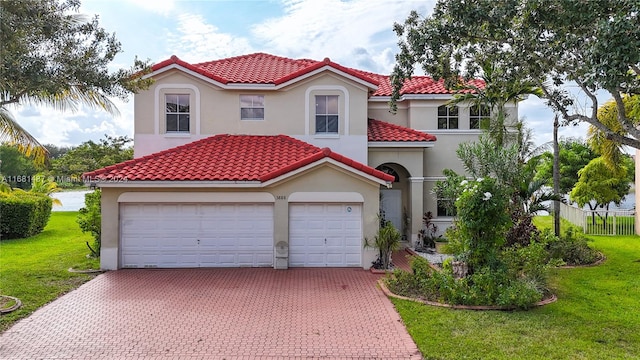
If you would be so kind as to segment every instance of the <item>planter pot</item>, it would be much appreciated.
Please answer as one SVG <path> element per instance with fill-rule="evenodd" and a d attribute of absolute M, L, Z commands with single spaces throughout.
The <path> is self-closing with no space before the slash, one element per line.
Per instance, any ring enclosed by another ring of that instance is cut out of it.
<path fill-rule="evenodd" d="M 448 244 L 445 242 L 435 242 L 435 248 L 437 252 L 443 254 L 444 252 L 444 246 Z"/>

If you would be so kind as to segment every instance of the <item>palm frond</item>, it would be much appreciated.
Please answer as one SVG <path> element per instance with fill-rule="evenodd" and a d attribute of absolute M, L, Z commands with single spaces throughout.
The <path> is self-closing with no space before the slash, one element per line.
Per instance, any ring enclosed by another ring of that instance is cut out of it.
<path fill-rule="evenodd" d="M 0 107 L 0 142 L 5 142 L 11 145 L 15 145 L 23 153 L 28 157 L 32 157 L 39 164 L 43 164 L 45 161 L 48 155 L 47 149 L 36 140 L 31 134 L 18 124 L 9 111 L 4 107 Z"/>
<path fill-rule="evenodd" d="M 40 93 L 33 95 L 24 97 L 24 103 L 35 105 L 39 105 L 51 107 L 57 110 L 64 111 L 69 111 L 76 112 L 81 105 L 87 106 L 92 109 L 99 109 L 107 111 L 111 115 L 117 116 L 120 114 L 115 104 L 105 95 L 97 91 L 80 86 L 72 86 L 64 92 L 59 94 Z"/>

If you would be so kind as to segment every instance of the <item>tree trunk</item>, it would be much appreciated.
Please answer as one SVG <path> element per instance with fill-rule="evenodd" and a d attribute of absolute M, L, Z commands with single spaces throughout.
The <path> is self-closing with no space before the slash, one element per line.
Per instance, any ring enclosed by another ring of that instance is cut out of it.
<path fill-rule="evenodd" d="M 553 212 L 554 226 L 554 234 L 558 237 L 560 237 L 560 199 L 559 201 L 560 191 L 560 175 L 559 152 L 558 134 L 559 122 L 557 114 L 554 118 L 553 143 L 553 150 L 554 154 L 553 163 L 553 181 L 554 193 L 559 199 L 554 200 Z"/>

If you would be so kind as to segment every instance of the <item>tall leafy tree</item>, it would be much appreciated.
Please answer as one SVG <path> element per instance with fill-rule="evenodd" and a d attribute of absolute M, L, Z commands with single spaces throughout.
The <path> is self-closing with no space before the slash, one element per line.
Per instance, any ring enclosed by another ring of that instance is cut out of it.
<path fill-rule="evenodd" d="M 17 148 L 7 145 L 0 145 L 0 180 L 5 181 L 7 185 L 14 188 L 29 189 L 31 185 L 32 179 L 39 169 L 38 168 L 31 159 L 27 158 L 24 154 L 20 153 Z"/>
<path fill-rule="evenodd" d="M 620 204 L 624 198 L 629 192 L 632 179 L 630 175 L 632 167 L 632 161 L 629 157 L 625 158 L 625 164 L 613 169 L 607 165 L 604 157 L 599 157 L 590 161 L 584 168 L 579 171 L 579 179 L 570 194 L 571 199 L 577 202 L 580 207 L 588 205 L 591 210 L 595 210 L 599 207 L 604 208 L 608 210 L 610 203 Z"/>
<path fill-rule="evenodd" d="M 559 190 L 560 194 L 568 194 L 572 190 L 579 179 L 578 172 L 588 164 L 592 160 L 599 156 L 584 141 L 580 139 L 569 138 L 560 140 L 558 145 L 559 149 L 559 169 L 560 177 Z M 536 179 L 547 179 L 546 185 L 552 186 L 553 168 L 554 157 L 551 152 L 547 152 L 542 155 L 542 160 L 537 169 Z"/>
<path fill-rule="evenodd" d="M 482 65 L 487 63 L 504 70 L 504 83 L 529 81 L 540 87 L 549 106 L 562 115 L 565 122 L 584 121 L 601 130 L 606 138 L 635 148 L 640 148 L 640 129 L 636 120 L 624 109 L 623 96 L 640 94 L 640 2 L 629 0 L 584 1 L 580 0 L 475 0 L 439 0 L 430 16 L 423 18 L 413 11 L 403 24 L 395 24 L 394 29 L 400 39 L 400 49 L 392 76 L 394 87 L 394 99 L 400 99 L 400 90 L 404 80 L 412 75 L 416 64 L 420 64 L 426 73 L 436 78 L 444 78 L 447 86 L 454 88 L 460 85 L 463 79 L 476 78 L 482 74 Z M 617 132 L 597 117 L 598 102 L 596 94 L 600 90 L 610 94 L 618 109 L 617 120 L 625 133 Z M 576 83 L 591 103 L 591 111 L 580 111 L 590 106 L 576 107 L 574 97 L 564 89 L 567 83 Z"/>
<path fill-rule="evenodd" d="M 117 115 L 117 108 L 109 98 L 127 99 L 129 93 L 148 87 L 150 80 L 141 79 L 140 75 L 150 70 L 147 63 L 136 59 L 132 68 L 109 71 L 108 65 L 122 49 L 114 34 L 110 34 L 99 25 L 97 16 L 89 19 L 77 13 L 80 5 L 80 0 L 5 0 L 0 3 L 0 141 L 14 144 L 27 155 L 34 155 L 40 162 L 46 157 L 46 149 L 30 134 L 23 128 L 9 110 L 10 105 L 26 104 L 51 106 L 56 109 L 76 111 L 80 106 L 102 109 Z"/>
<path fill-rule="evenodd" d="M 105 138 L 97 142 L 92 141 L 88 141 L 70 150 L 58 159 L 52 160 L 53 174 L 57 177 L 63 179 L 68 178 L 79 181 L 83 173 L 91 171 L 128 160 L 133 159 L 133 149 L 129 144 L 133 141 L 126 136 L 112 137 L 105 134 Z"/>
<path fill-rule="evenodd" d="M 590 147 L 600 154 L 610 167 L 615 167 L 621 164 L 622 158 L 624 152 L 621 144 L 608 138 L 606 133 L 594 126 L 590 126 L 587 135 L 587 141 Z M 620 122 L 618 122 L 618 108 L 617 103 L 613 100 L 609 100 L 599 108 L 597 114 L 599 121 L 606 125 L 613 131 L 621 135 L 628 135 Z M 634 123 L 640 123 L 640 95 L 629 96 L 625 95 L 622 99 L 625 111 L 629 117 L 633 119 Z"/>

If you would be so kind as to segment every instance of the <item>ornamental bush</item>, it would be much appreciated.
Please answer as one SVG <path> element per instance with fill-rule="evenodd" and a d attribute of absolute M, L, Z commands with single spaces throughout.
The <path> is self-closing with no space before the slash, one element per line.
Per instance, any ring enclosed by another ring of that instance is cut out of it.
<path fill-rule="evenodd" d="M 26 238 L 33 236 L 41 232 L 48 222 L 51 213 L 52 203 L 52 199 L 47 195 L 26 192 L 20 189 L 15 189 L 9 192 L 0 192 L 0 239 Z"/>
<path fill-rule="evenodd" d="M 561 259 L 567 265 L 575 266 L 576 265 L 585 265 L 592 264 L 600 259 L 600 255 L 598 251 L 590 247 L 588 243 L 590 240 L 580 230 L 569 226 L 559 238 L 552 234 L 550 229 L 546 229 L 541 236 L 545 239 L 547 246 L 547 250 L 550 258 Z"/>
<path fill-rule="evenodd" d="M 461 182 L 462 192 L 455 202 L 458 218 L 456 224 L 458 236 L 463 248 L 462 259 L 468 264 L 470 273 L 477 269 L 487 266 L 493 269 L 499 267 L 500 263 L 498 259 L 500 251 L 505 243 L 505 235 L 511 224 L 511 220 L 507 210 L 509 199 L 507 192 L 497 184 L 495 179 L 489 178 L 483 179 L 481 178 L 475 181 L 466 181 Z"/>
<path fill-rule="evenodd" d="M 100 257 L 101 245 L 101 191 L 98 189 L 85 195 L 85 207 L 81 208 L 78 213 L 77 222 L 83 232 L 89 232 L 94 239 L 93 246 L 86 241 L 86 244 L 90 251 L 92 256 L 96 258 Z"/>

